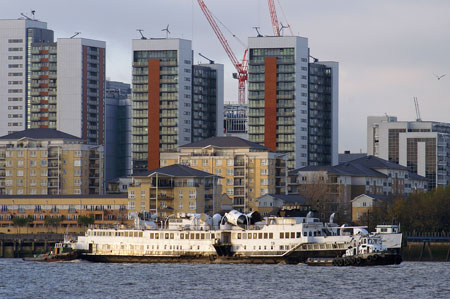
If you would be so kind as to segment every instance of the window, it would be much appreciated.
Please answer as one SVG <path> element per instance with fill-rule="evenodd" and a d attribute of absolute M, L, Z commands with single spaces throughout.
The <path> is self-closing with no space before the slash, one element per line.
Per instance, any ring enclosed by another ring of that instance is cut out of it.
<path fill-rule="evenodd" d="M 268 175 L 268 170 L 266 167 L 265 169 L 261 169 L 261 170 L 260 174 L 263 175 Z"/>
<path fill-rule="evenodd" d="M 216 161 L 215 159 L 215 165 L 218 166 L 222 166 L 222 160 L 221 159 L 217 159 Z"/>
<path fill-rule="evenodd" d="M 17 176 L 19 177 L 23 177 L 24 175 L 24 171 L 22 170 L 17 170 Z"/>
<path fill-rule="evenodd" d="M 81 160 L 74 160 L 74 166 L 77 167 L 81 167 Z"/>
<path fill-rule="evenodd" d="M 189 209 L 191 210 L 195 210 L 196 208 L 196 202 L 194 201 L 190 201 L 189 204 Z"/>
<path fill-rule="evenodd" d="M 48 175 L 47 170 L 48 169 L 41 169 L 41 176 L 47 177 L 46 176 Z"/>
<path fill-rule="evenodd" d="M 227 162 L 227 166 L 233 166 L 234 164 L 234 160 L 230 159 L 228 159 Z"/>
<path fill-rule="evenodd" d="M 179 190 L 179 199 L 183 199 L 183 194 L 182 190 Z"/>
<path fill-rule="evenodd" d="M 41 164 L 40 162 L 41 166 L 47 166 L 47 160 L 41 160 Z"/>
<path fill-rule="evenodd" d="M 221 169 L 215 169 L 215 174 L 217 175 L 221 175 Z"/>
<path fill-rule="evenodd" d="M 196 197 L 196 190 L 189 190 L 189 198 L 191 199 L 195 199 Z"/>
<path fill-rule="evenodd" d="M 30 167 L 36 167 L 37 165 L 37 164 L 36 160 L 30 160 Z"/>
<path fill-rule="evenodd" d="M 208 160 L 207 159 L 203 159 L 202 164 L 204 166 L 208 166 Z"/>
<path fill-rule="evenodd" d="M 233 176 L 234 174 L 234 169 L 227 169 L 227 175 L 229 176 Z"/>

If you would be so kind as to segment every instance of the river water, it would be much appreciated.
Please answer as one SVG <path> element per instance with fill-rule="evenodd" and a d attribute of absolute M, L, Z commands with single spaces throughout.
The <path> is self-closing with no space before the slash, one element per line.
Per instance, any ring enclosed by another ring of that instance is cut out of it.
<path fill-rule="evenodd" d="M 46 263 L 25 262 L 20 259 L 0 259 L 0 298 L 320 298 L 435 298 L 450 298 L 450 263 L 405 262 L 395 266 L 363 267 L 314 267 L 303 265 L 213 265 L 191 264 L 104 264 L 76 261 L 68 262 Z"/>

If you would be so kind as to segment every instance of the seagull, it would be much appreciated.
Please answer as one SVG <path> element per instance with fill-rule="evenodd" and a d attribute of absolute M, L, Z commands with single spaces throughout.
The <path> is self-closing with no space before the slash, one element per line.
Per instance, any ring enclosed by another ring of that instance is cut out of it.
<path fill-rule="evenodd" d="M 435 74 L 434 75 L 436 76 L 437 80 L 439 80 L 445 76 L 447 75 L 445 74 L 444 74 L 440 76 L 439 76 Z"/>

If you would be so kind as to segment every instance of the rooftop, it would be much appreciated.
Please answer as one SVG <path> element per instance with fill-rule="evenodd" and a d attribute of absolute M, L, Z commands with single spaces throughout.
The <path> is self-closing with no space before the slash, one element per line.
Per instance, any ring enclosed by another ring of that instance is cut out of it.
<path fill-rule="evenodd" d="M 209 138 L 196 142 L 180 146 L 180 148 L 204 148 L 209 146 L 223 148 L 249 148 L 261 150 L 268 150 L 268 148 L 257 143 L 251 142 L 245 139 L 233 136 L 221 136 L 219 137 L 213 137 Z"/>
<path fill-rule="evenodd" d="M 169 176 L 176 177 L 210 177 L 215 175 L 209 173 L 198 170 L 183 165 L 177 164 L 173 164 L 175 165 L 172 165 L 157 169 L 140 173 L 139 174 L 134 176 L 135 177 L 147 177 L 151 175 L 156 173 Z"/>
<path fill-rule="evenodd" d="M 37 140 L 56 139 L 70 139 L 77 140 L 81 141 L 81 138 L 59 131 L 55 129 L 45 129 L 29 129 L 12 133 L 13 134 L 5 135 L 0 137 L 1 140 L 18 140 L 24 138 L 28 138 Z"/>
<path fill-rule="evenodd" d="M 339 164 L 335 166 L 308 166 L 301 168 L 295 169 L 289 172 L 290 175 L 296 175 L 299 171 L 304 172 L 310 172 L 323 171 L 332 174 L 338 175 L 359 176 L 382 177 L 388 177 L 377 170 L 384 169 L 390 169 L 408 171 L 407 167 L 398 164 L 373 156 L 362 156 L 362 157 L 345 162 Z M 416 174 L 409 172 L 409 178 L 417 180 L 425 180 L 425 178 Z"/>

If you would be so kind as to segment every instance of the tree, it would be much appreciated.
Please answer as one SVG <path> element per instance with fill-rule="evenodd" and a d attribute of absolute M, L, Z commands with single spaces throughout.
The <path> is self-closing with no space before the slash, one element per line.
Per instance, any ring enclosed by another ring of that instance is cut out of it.
<path fill-rule="evenodd" d="M 95 220 L 94 215 L 90 214 L 92 215 L 86 216 L 80 215 L 78 218 L 77 223 L 83 226 L 87 226 L 86 227 L 92 224 L 94 224 Z"/>
<path fill-rule="evenodd" d="M 28 224 L 33 222 L 33 218 L 31 216 L 23 217 L 22 217 L 17 216 L 13 218 L 13 223 L 16 228 L 17 226 L 17 230 L 19 231 L 19 227 L 23 227 L 28 225 Z"/>

